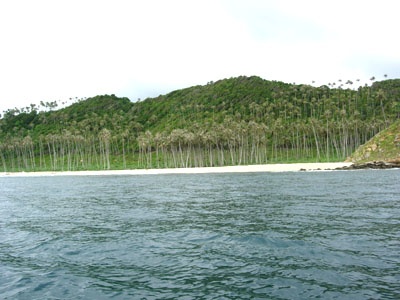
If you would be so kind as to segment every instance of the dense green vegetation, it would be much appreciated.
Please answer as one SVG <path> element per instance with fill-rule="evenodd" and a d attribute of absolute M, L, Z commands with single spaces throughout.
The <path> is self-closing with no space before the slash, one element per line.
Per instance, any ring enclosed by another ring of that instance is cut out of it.
<path fill-rule="evenodd" d="M 204 86 L 195 86 L 133 103 L 126 98 L 119 98 L 113 95 L 98 96 L 77 102 L 63 109 L 55 110 L 51 102 L 43 111 L 33 105 L 23 110 L 14 109 L 6 111 L 0 121 L 0 169 L 7 171 L 67 170 L 182 167 L 192 167 L 303 161 L 336 161 L 346 159 L 356 148 L 393 123 L 400 117 L 400 80 L 386 80 L 354 89 L 350 80 L 338 87 L 331 85 L 316 87 L 264 80 L 258 77 L 238 77 L 211 82 Z"/>

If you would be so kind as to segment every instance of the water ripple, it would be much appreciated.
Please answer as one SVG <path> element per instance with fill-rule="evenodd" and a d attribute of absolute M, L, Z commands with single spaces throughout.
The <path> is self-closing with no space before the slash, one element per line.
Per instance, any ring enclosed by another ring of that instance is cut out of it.
<path fill-rule="evenodd" d="M 400 299 L 400 203 L 397 187 L 400 177 L 399 171 L 361 171 L 355 172 L 294 173 L 270 174 L 217 174 L 93 177 L 1 178 L 0 205 L 0 299 L 266 299 Z"/>

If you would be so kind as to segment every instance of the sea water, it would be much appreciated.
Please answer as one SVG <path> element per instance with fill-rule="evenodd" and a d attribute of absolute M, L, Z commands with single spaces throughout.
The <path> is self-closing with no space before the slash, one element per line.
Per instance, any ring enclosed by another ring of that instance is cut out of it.
<path fill-rule="evenodd" d="M 0 299 L 311 299 L 400 299 L 400 170 L 266 173 L 116 176 L 0 177 Z"/>

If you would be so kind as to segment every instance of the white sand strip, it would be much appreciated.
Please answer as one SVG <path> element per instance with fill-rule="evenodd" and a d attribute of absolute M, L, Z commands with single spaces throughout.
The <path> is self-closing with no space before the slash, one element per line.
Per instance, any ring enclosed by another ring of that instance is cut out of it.
<path fill-rule="evenodd" d="M 0 177 L 15 177 L 38 176 L 91 176 L 98 175 L 96 176 L 111 175 L 144 175 L 167 174 L 192 174 L 215 173 L 237 173 L 260 172 L 288 172 L 306 170 L 306 171 L 317 170 L 333 170 L 336 168 L 353 165 L 352 163 L 342 162 L 337 162 L 335 163 L 305 163 L 283 164 L 272 164 L 256 165 L 236 166 L 216 167 L 194 168 L 177 168 L 155 169 L 144 169 L 122 170 L 86 171 L 75 171 L 53 172 L 26 172 L 0 173 Z"/>

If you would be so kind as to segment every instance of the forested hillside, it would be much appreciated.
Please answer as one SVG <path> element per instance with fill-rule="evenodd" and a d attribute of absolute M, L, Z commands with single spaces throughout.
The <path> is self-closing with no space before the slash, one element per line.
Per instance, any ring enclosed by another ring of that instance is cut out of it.
<path fill-rule="evenodd" d="M 400 118 L 400 80 L 387 80 L 354 89 L 350 80 L 343 84 L 316 87 L 263 80 L 258 77 L 238 77 L 211 82 L 204 86 L 195 86 L 133 103 L 129 99 L 108 95 L 98 96 L 77 102 L 65 108 L 56 110 L 52 106 L 43 111 L 32 105 L 24 110 L 12 109 L 4 113 L 0 123 L 0 168 L 5 171 L 67 170 L 181 167 L 193 167 L 304 161 L 332 161 L 345 160 L 356 148 Z"/>

